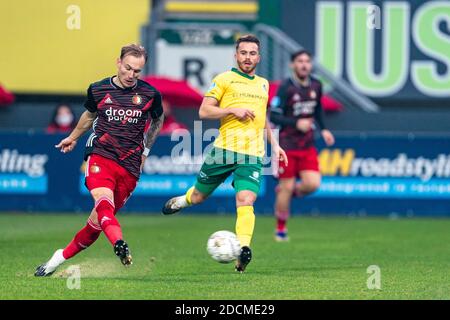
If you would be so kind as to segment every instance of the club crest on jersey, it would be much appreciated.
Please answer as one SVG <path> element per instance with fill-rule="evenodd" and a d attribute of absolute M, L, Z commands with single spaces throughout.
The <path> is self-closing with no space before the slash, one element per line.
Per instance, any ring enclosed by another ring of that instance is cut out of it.
<path fill-rule="evenodd" d="M 132 99 L 132 103 L 135 105 L 140 105 L 142 102 L 142 98 L 137 94 L 135 95 L 134 95 Z"/>
<path fill-rule="evenodd" d="M 311 90 L 310 93 L 310 98 L 312 99 L 316 99 L 317 95 L 315 91 L 313 90 Z"/>
<path fill-rule="evenodd" d="M 297 93 L 295 93 L 293 97 L 293 100 L 296 101 L 300 101 L 300 95 Z"/>
<path fill-rule="evenodd" d="M 265 92 L 266 91 L 267 93 L 267 88 L 266 84 L 263 84 L 262 86 Z"/>
<path fill-rule="evenodd" d="M 90 172 L 95 174 L 100 172 L 101 170 L 99 166 L 95 164 L 94 164 L 90 166 Z"/>

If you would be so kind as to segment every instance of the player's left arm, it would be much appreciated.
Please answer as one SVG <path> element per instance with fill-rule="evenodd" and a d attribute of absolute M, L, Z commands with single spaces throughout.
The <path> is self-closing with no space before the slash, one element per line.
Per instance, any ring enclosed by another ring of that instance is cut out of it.
<path fill-rule="evenodd" d="M 143 155 L 147 157 L 163 125 L 164 119 L 164 115 L 163 113 L 157 118 L 153 118 L 149 127 L 145 135 L 144 141 L 144 145 L 145 149 Z"/>
<path fill-rule="evenodd" d="M 269 120 L 266 118 L 265 126 L 265 130 L 267 134 L 267 139 L 270 144 L 271 144 L 272 148 L 272 152 L 276 159 L 283 162 L 287 165 L 288 165 L 288 160 L 287 156 L 285 152 L 280 146 L 276 138 L 275 138 L 271 129 Z"/>
<path fill-rule="evenodd" d="M 141 169 L 141 173 L 146 158 L 147 158 L 152 147 L 163 125 L 164 121 L 164 115 L 162 105 L 162 99 L 159 94 L 156 98 L 154 107 L 150 113 L 151 119 L 151 123 L 148 129 L 145 133 L 144 138 L 144 150 L 142 154 Z"/>
<path fill-rule="evenodd" d="M 319 87 L 319 92 L 317 98 L 317 105 L 314 111 L 314 116 L 315 120 L 321 131 L 321 135 L 325 142 L 327 146 L 331 146 L 334 145 L 335 141 L 334 135 L 331 132 L 331 131 L 326 128 L 323 119 L 323 110 L 321 102 L 322 94 L 322 86 Z"/>

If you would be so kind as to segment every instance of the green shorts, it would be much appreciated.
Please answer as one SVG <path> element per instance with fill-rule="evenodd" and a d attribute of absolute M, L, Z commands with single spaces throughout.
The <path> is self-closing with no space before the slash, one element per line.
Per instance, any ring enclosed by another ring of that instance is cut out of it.
<path fill-rule="evenodd" d="M 232 172 L 234 177 L 233 182 L 233 186 L 237 192 L 245 190 L 248 190 L 258 194 L 260 187 L 262 168 L 262 158 L 243 154 L 215 147 L 213 147 L 206 157 L 204 162 L 197 177 L 195 188 L 203 194 L 210 195 Z"/>

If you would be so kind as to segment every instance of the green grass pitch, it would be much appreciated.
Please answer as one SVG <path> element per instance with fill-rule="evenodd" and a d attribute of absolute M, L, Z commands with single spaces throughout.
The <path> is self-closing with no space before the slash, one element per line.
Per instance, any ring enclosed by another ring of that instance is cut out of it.
<path fill-rule="evenodd" d="M 1 261 L 0 266 L 0 299 L 450 299 L 450 219 L 405 219 L 391 220 L 379 218 L 297 217 L 291 220 L 289 226 L 291 241 L 287 243 L 276 243 L 273 239 L 273 218 L 265 216 L 257 216 L 255 233 L 252 245 L 254 258 L 244 274 L 234 273 L 233 264 L 220 264 L 209 258 L 205 247 L 208 236 L 216 230 L 234 230 L 234 215 L 185 215 L 173 216 L 120 214 L 119 218 L 134 258 L 134 265 L 127 269 L 121 265 L 104 235 L 90 248 L 64 264 L 51 278 L 35 278 L 33 274 L 35 267 L 49 258 L 56 248 L 62 248 L 85 223 L 86 216 L 65 214 L 50 215 L 0 214 Z M 367 289 L 367 268 L 371 265 L 379 266 L 381 273 L 381 290 Z M 67 268 L 72 265 L 80 266 L 81 273 L 81 289 L 67 289 Z"/>

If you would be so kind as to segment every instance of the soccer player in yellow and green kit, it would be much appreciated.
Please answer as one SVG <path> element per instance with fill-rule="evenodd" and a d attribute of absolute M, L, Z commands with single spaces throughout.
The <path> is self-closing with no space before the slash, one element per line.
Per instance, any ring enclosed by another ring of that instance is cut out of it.
<path fill-rule="evenodd" d="M 264 131 L 267 131 L 267 139 L 272 145 L 272 153 L 276 160 L 287 162 L 287 156 L 273 137 L 266 115 L 269 85 L 267 80 L 254 74 L 256 67 L 260 60 L 260 41 L 254 35 L 246 35 L 239 38 L 236 42 L 236 51 L 235 56 L 237 67 L 216 76 L 210 88 L 205 95 L 199 111 L 200 119 L 220 119 L 219 135 L 215 141 L 214 146 L 206 157 L 197 177 L 197 182 L 184 195 L 169 199 L 162 210 L 164 214 L 173 214 L 188 206 L 203 202 L 232 172 L 234 177 L 233 183 L 236 193 L 236 204 L 237 210 L 236 233 L 241 245 L 241 251 L 236 263 L 236 271 L 243 272 L 253 256 L 250 248 L 255 222 L 255 218 L 253 206 L 259 192 L 262 169 L 262 158 L 264 154 Z"/>

